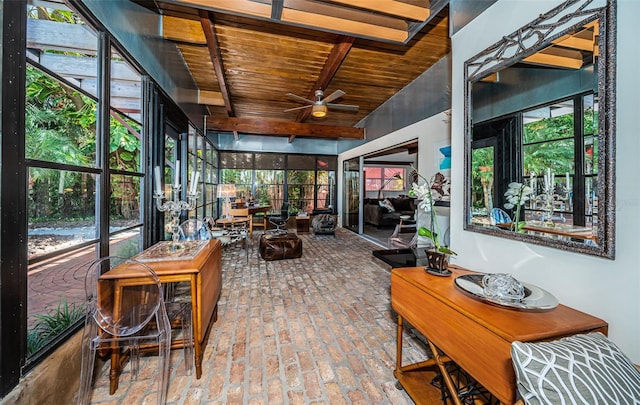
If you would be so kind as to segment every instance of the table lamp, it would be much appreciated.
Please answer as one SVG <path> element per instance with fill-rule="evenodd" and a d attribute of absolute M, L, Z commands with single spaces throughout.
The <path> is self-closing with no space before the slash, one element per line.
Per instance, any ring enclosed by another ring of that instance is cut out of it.
<path fill-rule="evenodd" d="M 230 206 L 230 198 L 236 196 L 236 189 L 235 184 L 219 184 L 217 188 L 217 197 L 223 199 L 223 209 L 222 218 L 229 218 Z"/>

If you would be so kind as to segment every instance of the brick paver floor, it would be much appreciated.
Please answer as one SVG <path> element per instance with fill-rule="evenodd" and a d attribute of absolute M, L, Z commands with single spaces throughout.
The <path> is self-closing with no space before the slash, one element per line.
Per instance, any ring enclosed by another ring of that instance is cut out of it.
<path fill-rule="evenodd" d="M 253 246 L 248 265 L 240 247 L 228 249 L 223 253 L 223 285 L 217 321 L 212 328 L 204 356 L 202 378 L 184 373 L 182 350 L 173 350 L 168 399 L 169 404 L 411 404 L 405 392 L 395 387 L 396 318 L 390 306 L 390 269 L 372 257 L 371 250 L 380 248 L 346 230 L 339 229 L 336 236 L 301 235 L 303 242 L 303 255 L 300 259 L 266 262 L 257 255 L 257 242 Z M 120 387 L 114 395 L 108 395 L 108 363 L 103 367 L 92 392 L 91 404 L 156 404 L 156 357 L 143 358 L 137 381 L 131 381 L 128 366 L 120 377 Z M 405 363 L 423 359 L 425 351 L 422 342 L 409 333 L 405 338 Z"/>

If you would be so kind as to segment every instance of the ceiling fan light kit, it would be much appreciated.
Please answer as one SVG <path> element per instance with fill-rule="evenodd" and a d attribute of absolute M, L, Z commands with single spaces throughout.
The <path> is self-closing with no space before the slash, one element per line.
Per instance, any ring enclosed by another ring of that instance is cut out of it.
<path fill-rule="evenodd" d="M 311 114 L 313 117 L 320 118 L 325 117 L 327 113 L 327 106 L 323 104 L 315 104 L 312 106 L 312 110 Z"/>

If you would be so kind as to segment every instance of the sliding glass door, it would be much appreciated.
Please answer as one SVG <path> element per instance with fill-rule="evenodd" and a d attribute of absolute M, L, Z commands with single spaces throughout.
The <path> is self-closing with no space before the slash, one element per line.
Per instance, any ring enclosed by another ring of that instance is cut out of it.
<path fill-rule="evenodd" d="M 343 195 L 343 227 L 358 233 L 360 233 L 360 222 L 359 218 L 360 214 L 360 191 L 361 187 L 360 174 L 360 156 L 343 162 L 344 167 L 343 174 L 343 182 L 344 186 Z"/>

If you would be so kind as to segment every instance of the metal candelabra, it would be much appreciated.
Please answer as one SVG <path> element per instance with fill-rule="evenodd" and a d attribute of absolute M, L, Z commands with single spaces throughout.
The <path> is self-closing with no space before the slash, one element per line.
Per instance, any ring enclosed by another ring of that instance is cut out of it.
<path fill-rule="evenodd" d="M 173 247 L 178 246 L 177 242 L 180 236 L 179 219 L 181 211 L 195 209 L 197 197 L 197 192 L 190 191 L 187 196 L 189 201 L 181 201 L 179 198 L 179 193 L 182 185 L 172 185 L 173 195 L 173 200 L 162 201 L 165 200 L 165 193 L 163 192 L 154 194 L 154 198 L 156 199 L 156 203 L 157 209 L 161 212 L 169 211 L 171 217 L 172 235 Z"/>

